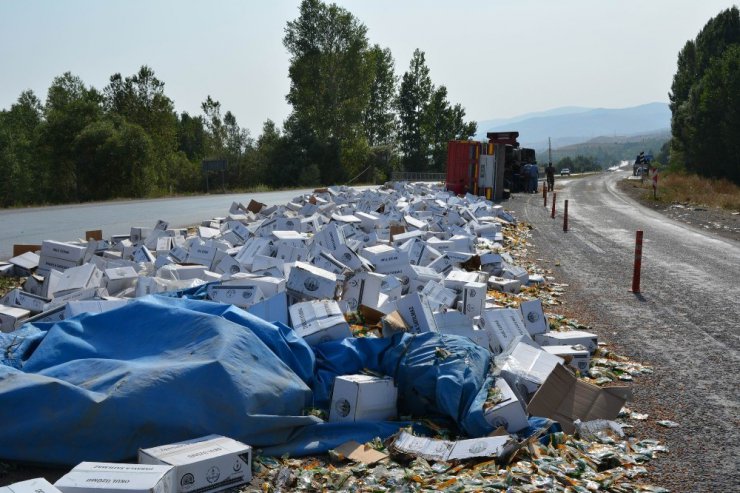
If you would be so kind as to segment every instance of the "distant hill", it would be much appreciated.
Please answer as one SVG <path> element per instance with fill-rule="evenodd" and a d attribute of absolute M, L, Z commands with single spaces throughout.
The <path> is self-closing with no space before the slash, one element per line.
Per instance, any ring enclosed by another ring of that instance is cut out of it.
<path fill-rule="evenodd" d="M 569 145 L 552 149 L 552 160 L 555 164 L 561 159 L 565 157 L 587 156 L 595 158 L 597 163 L 604 169 L 614 165 L 623 160 L 633 160 L 640 151 L 657 156 L 663 144 L 671 138 L 669 129 L 660 132 L 624 137 L 598 137 L 581 143 Z M 538 163 L 547 163 L 548 153 L 546 143 L 543 147 L 535 147 Z"/>
<path fill-rule="evenodd" d="M 547 148 L 548 136 L 552 139 L 552 148 L 585 142 L 598 137 L 603 137 L 615 139 L 619 136 L 632 136 L 661 133 L 670 129 L 671 113 L 667 103 L 656 102 L 633 107 L 617 109 L 573 107 L 564 107 L 536 113 L 531 113 L 507 119 L 495 119 L 479 121 L 477 139 L 485 140 L 487 131 L 508 131 L 513 130 L 519 132 L 519 141 L 524 147 Z"/>

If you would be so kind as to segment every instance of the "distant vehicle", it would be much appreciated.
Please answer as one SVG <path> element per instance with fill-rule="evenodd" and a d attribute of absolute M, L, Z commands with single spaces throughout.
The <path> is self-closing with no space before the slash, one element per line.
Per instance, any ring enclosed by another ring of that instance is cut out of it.
<path fill-rule="evenodd" d="M 562 176 L 566 175 L 570 176 L 571 173 L 569 168 L 563 168 L 560 172 L 560 176 Z"/>

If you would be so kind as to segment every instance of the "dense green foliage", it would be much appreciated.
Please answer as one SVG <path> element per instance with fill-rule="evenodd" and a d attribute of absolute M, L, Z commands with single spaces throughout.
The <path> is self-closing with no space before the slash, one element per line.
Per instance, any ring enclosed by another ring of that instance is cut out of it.
<path fill-rule="evenodd" d="M 201 114 L 176 113 L 174 102 L 165 94 L 165 85 L 150 67 L 142 66 L 138 72 L 126 77 L 114 73 L 102 91 L 86 85 L 80 78 L 68 72 L 53 80 L 44 103 L 31 91 L 23 92 L 9 109 L 0 112 L 0 206 L 87 201 L 123 197 L 142 197 L 204 191 L 206 180 L 201 161 L 222 158 L 228 163 L 224 178 L 227 187 L 234 190 L 264 185 L 275 187 L 345 183 L 353 179 L 368 181 L 387 179 L 393 169 L 443 171 L 448 140 L 474 135 L 476 123 L 464 121 L 465 109 L 449 102 L 446 86 L 434 86 L 422 51 L 416 49 L 408 70 L 400 79 L 396 75 L 391 50 L 369 43 L 366 27 L 346 9 L 317 0 L 302 0 L 297 18 L 287 24 L 283 41 L 290 58 L 290 89 L 286 97 L 293 109 L 281 128 L 268 118 L 256 140 L 238 124 L 234 115 L 209 95 L 201 105 Z M 218 172 L 212 172 L 214 183 L 222 183 Z"/>
<path fill-rule="evenodd" d="M 673 164 L 704 176 L 729 179 L 740 184 L 740 75 L 740 13 L 736 6 L 722 12 L 707 23 L 695 39 L 687 42 L 678 56 L 677 70 L 673 80 L 670 96 L 670 105 L 672 112 L 672 135 L 670 159 Z"/>

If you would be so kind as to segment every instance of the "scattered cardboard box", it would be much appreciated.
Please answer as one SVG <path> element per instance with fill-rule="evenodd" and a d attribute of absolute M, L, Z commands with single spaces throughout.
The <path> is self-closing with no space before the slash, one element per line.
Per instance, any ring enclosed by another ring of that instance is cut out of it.
<path fill-rule="evenodd" d="M 348 441 L 337 447 L 333 450 L 339 457 L 349 459 L 353 461 L 369 465 L 371 465 L 388 458 L 388 455 L 373 448 L 354 441 Z M 0 493 L 3 493 L 1 489 Z"/>
<path fill-rule="evenodd" d="M 431 306 L 425 296 L 418 293 L 412 293 L 403 297 L 396 301 L 396 308 L 408 328 L 409 332 L 416 334 L 423 332 L 438 332 L 438 330 Z"/>
<path fill-rule="evenodd" d="M 452 441 L 441 440 L 415 436 L 403 430 L 391 445 L 392 449 L 398 452 L 430 460 L 447 462 L 455 460 L 463 460 L 481 457 L 492 457 L 503 461 L 518 447 L 514 438 L 508 435 L 504 436 L 488 437 L 464 440 Z"/>
<path fill-rule="evenodd" d="M 584 331 L 572 330 L 566 331 L 556 331 L 539 334 L 535 336 L 535 341 L 542 345 L 582 345 L 592 354 L 598 347 L 598 335 Z"/>
<path fill-rule="evenodd" d="M 333 273 L 303 262 L 296 262 L 290 270 L 286 284 L 286 288 L 291 295 L 302 299 L 306 298 L 311 299 L 333 299 L 336 293 L 338 287 L 337 282 L 337 276 Z"/>
<path fill-rule="evenodd" d="M 175 471 L 172 466 L 158 465 L 130 464 L 87 462 L 82 462 L 58 480 L 54 486 L 64 493 L 173 493 L 177 491 L 176 484 Z"/>
<path fill-rule="evenodd" d="M 211 435 L 200 438 L 146 449 L 139 450 L 138 459 L 140 464 L 154 464 L 174 467 L 175 489 L 178 493 L 203 492 L 215 492 L 240 486 L 249 482 L 252 477 L 252 450 L 250 446 L 227 437 L 216 435 Z"/>
<path fill-rule="evenodd" d="M 548 417 L 559 422 L 566 433 L 572 434 L 575 430 L 574 421 L 578 419 L 585 421 L 600 419 L 612 420 L 616 418 L 625 403 L 631 396 L 630 388 L 626 386 L 599 387 L 577 379 L 572 373 L 562 366 L 556 365 L 528 404 L 527 409 L 531 415 Z"/>
<path fill-rule="evenodd" d="M 523 320 L 529 334 L 534 337 L 538 334 L 544 334 L 548 329 L 548 324 L 543 310 L 541 301 L 537 299 L 538 300 L 525 301 L 520 304 L 520 312 L 521 310 Z"/>
<path fill-rule="evenodd" d="M 45 479 L 43 478 L 36 478 L 11 484 L 6 486 L 0 487 L 0 493 L 60 493 L 60 490 L 59 490 Z"/>
<path fill-rule="evenodd" d="M 588 371 L 590 364 L 590 353 L 586 347 L 579 345 L 559 345 L 549 346 L 545 345 L 541 348 L 547 352 L 556 356 L 563 358 L 565 364 L 573 367 L 582 373 L 584 373 Z"/>
<path fill-rule="evenodd" d="M 2 305 L 0 305 L 0 332 L 4 332 L 7 333 L 12 332 L 21 325 L 30 317 L 30 311 L 22 308 Z"/>
<path fill-rule="evenodd" d="M 494 354 L 498 354 L 506 350 L 517 338 L 522 337 L 526 340 L 531 340 L 531 339 L 518 310 L 506 308 L 499 309 L 485 310 L 481 315 L 479 323 L 481 327 L 489 332 L 491 336 L 491 349 Z"/>
<path fill-rule="evenodd" d="M 501 375 L 507 382 L 519 399 L 525 403 L 529 402 L 531 398 L 537 391 L 553 370 L 564 362 L 562 358 L 555 356 L 525 342 L 519 341 L 512 345 L 501 366 Z"/>
<path fill-rule="evenodd" d="M 325 300 L 296 303 L 290 306 L 289 310 L 292 326 L 298 335 L 304 338 L 309 344 L 314 345 L 333 340 L 339 340 L 353 336 L 350 328 L 344 317 L 341 309 L 336 301 Z"/>
<path fill-rule="evenodd" d="M 335 377 L 330 408 L 329 421 L 334 422 L 379 421 L 394 420 L 397 415 L 397 390 L 391 377 L 384 378 L 367 375 L 346 375 Z"/>
<path fill-rule="evenodd" d="M 497 400 L 492 407 L 484 411 L 484 417 L 489 424 L 495 428 L 504 427 L 508 433 L 515 433 L 529 426 L 525 409 L 505 379 L 501 378 L 497 378 L 494 383 Z"/>

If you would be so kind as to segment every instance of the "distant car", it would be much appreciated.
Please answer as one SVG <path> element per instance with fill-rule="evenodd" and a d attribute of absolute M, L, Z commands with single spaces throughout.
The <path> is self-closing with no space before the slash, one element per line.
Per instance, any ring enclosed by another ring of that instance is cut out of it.
<path fill-rule="evenodd" d="M 571 173 L 569 168 L 564 168 L 560 171 L 560 175 L 562 176 L 566 175 L 570 176 Z"/>

